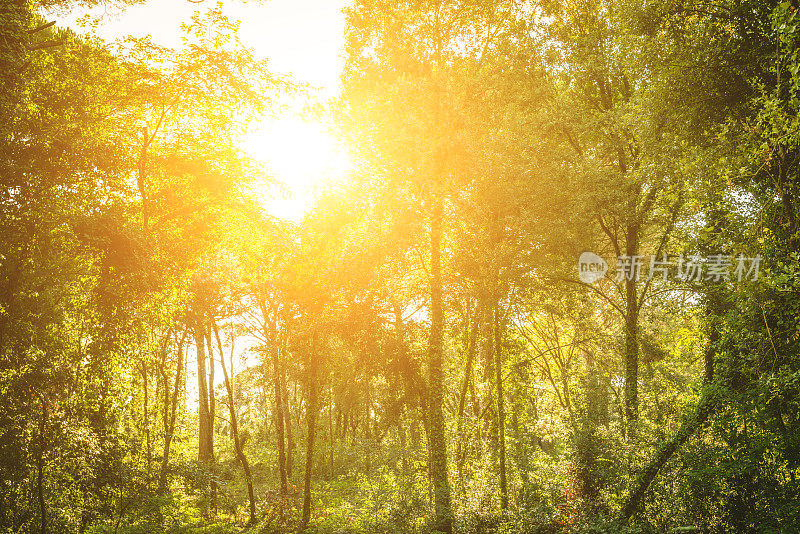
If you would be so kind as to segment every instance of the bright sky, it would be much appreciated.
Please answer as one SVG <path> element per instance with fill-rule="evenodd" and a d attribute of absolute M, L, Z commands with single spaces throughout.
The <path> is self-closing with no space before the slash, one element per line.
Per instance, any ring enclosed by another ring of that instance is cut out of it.
<path fill-rule="evenodd" d="M 226 0 L 223 10 L 231 20 L 241 20 L 240 39 L 245 45 L 254 49 L 257 56 L 267 58 L 274 72 L 291 75 L 293 80 L 306 83 L 314 88 L 314 98 L 324 100 L 335 96 L 338 90 L 338 78 L 342 66 L 341 53 L 343 45 L 344 17 L 341 11 L 348 0 L 274 0 L 256 1 Z M 342 177 L 349 165 L 345 150 L 341 149 L 323 121 L 302 118 L 299 103 L 274 118 L 264 118 L 254 133 L 244 140 L 244 147 L 253 157 L 265 163 L 273 175 L 285 184 L 288 196 L 284 196 L 274 188 L 259 192 L 266 209 L 275 216 L 298 220 L 311 208 L 315 194 L 327 179 Z M 141 36 L 150 35 L 156 43 L 173 47 L 181 46 L 180 23 L 189 21 L 194 10 L 204 10 L 215 5 L 211 0 L 195 4 L 187 0 L 149 0 L 143 4 L 127 8 L 123 11 L 94 9 L 90 13 L 101 18 L 98 35 L 109 41 L 128 35 Z M 76 10 L 70 13 L 56 15 L 61 25 L 68 25 L 82 32 L 75 22 L 88 11 Z"/>

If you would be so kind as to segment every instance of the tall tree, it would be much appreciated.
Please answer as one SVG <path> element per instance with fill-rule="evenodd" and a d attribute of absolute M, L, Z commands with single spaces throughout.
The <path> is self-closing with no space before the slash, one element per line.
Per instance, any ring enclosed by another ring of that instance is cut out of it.
<path fill-rule="evenodd" d="M 243 469 L 247 486 L 249 506 L 249 515 L 248 526 L 254 525 L 257 521 L 255 499 L 252 476 L 249 462 L 244 452 L 245 440 L 240 435 L 235 403 L 234 391 L 224 358 L 224 353 L 222 341 L 219 332 L 219 328 L 212 318 L 211 325 L 218 347 L 226 392 L 230 418 L 231 436 L 234 446 L 235 453 Z M 230 359 L 231 371 L 231 376 L 233 376 L 233 359 L 234 347 L 233 340 L 231 340 L 231 355 Z"/>

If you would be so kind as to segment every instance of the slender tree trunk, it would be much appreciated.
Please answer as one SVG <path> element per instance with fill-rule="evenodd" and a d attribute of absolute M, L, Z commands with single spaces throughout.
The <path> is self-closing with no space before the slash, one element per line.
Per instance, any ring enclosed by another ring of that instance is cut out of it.
<path fill-rule="evenodd" d="M 209 366 L 208 383 L 209 409 L 209 422 L 210 432 L 208 445 L 209 449 L 210 468 L 213 475 L 215 467 L 214 439 L 215 429 L 216 402 L 215 397 L 215 360 L 213 353 L 210 329 L 204 326 L 206 344 L 208 352 L 208 362 Z M 216 516 L 218 508 L 218 485 L 215 478 L 212 478 L 211 485 L 211 502 L 213 515 Z M 224 357 L 220 353 L 220 360 Z"/>
<path fill-rule="evenodd" d="M 630 518 L 640 505 L 649 487 L 659 472 L 676 451 L 701 427 L 715 408 L 717 403 L 713 396 L 705 391 L 692 415 L 685 418 L 674 437 L 662 445 L 654 457 L 638 475 L 628 495 L 623 502 L 619 518 L 619 523 L 626 524 Z"/>
<path fill-rule="evenodd" d="M 149 394 L 148 379 L 149 375 L 147 362 L 143 360 L 141 369 L 143 382 L 143 424 L 145 435 L 145 447 L 148 470 L 147 480 L 150 481 L 150 473 L 152 473 L 152 448 L 149 415 Z"/>
<path fill-rule="evenodd" d="M 197 351 L 197 360 L 199 400 L 198 416 L 199 446 L 198 460 L 206 469 L 213 470 L 213 424 L 209 407 L 209 393 L 208 374 L 206 360 L 206 338 L 205 327 L 199 317 L 194 327 L 195 340 Z M 210 489 L 211 493 L 211 506 L 212 514 L 216 516 L 216 484 L 212 481 Z M 211 348 L 209 344 L 209 353 Z"/>
<path fill-rule="evenodd" d="M 273 342 L 272 351 L 273 374 L 275 405 L 275 418 L 277 433 L 278 463 L 280 490 L 281 495 L 286 495 L 288 491 L 284 427 L 285 416 L 283 403 L 284 401 L 284 394 L 282 385 L 281 350 L 277 336 L 276 328 L 273 322 L 271 326 L 270 336 Z"/>
<path fill-rule="evenodd" d="M 210 463 L 212 454 L 210 417 L 208 399 L 208 390 L 206 356 L 205 345 L 205 336 L 202 324 L 199 320 L 194 326 L 194 334 L 197 357 L 198 391 L 198 430 L 199 434 L 198 439 L 198 460 L 202 463 L 207 465 Z"/>
<path fill-rule="evenodd" d="M 372 456 L 371 451 L 373 447 L 371 429 L 371 401 L 369 377 L 367 375 L 364 387 L 366 400 L 364 410 L 365 425 L 364 426 L 364 441 L 367 445 L 365 452 L 364 450 L 365 472 L 368 477 L 372 466 Z"/>
<path fill-rule="evenodd" d="M 312 342 L 311 354 L 308 364 L 308 404 L 307 417 L 308 431 L 303 495 L 303 503 L 301 525 L 301 531 L 308 527 L 310 521 L 311 511 L 311 478 L 313 467 L 313 460 L 318 399 L 318 394 L 316 381 L 317 377 L 317 369 L 316 338 Z"/>
<path fill-rule="evenodd" d="M 434 488 L 435 523 L 434 530 L 450 534 L 452 530 L 452 519 L 444 423 L 443 404 L 444 395 L 443 362 L 444 315 L 442 294 L 443 290 L 442 282 L 441 249 L 444 205 L 441 178 L 438 175 L 434 181 L 434 190 L 431 198 L 432 204 L 430 238 L 430 256 L 431 268 L 430 281 L 431 303 L 431 326 L 429 349 L 428 389 L 427 393 L 430 458 L 429 469 Z"/>
<path fill-rule="evenodd" d="M 245 443 L 239 438 L 238 423 L 235 407 L 233 390 L 223 355 L 224 354 L 218 328 L 216 323 L 212 322 L 212 327 L 217 343 L 220 356 L 220 360 L 228 401 L 232 438 L 237 458 L 241 464 L 244 473 L 248 491 L 249 507 L 249 516 L 248 526 L 252 526 L 257 522 L 255 501 L 252 477 L 249 463 L 243 449 Z M 231 345 L 231 355 L 230 359 L 231 371 L 233 375 L 233 345 Z"/>
<path fill-rule="evenodd" d="M 502 349 L 501 340 L 502 334 L 501 329 L 500 306 L 498 301 L 495 305 L 494 316 L 494 329 L 495 367 L 496 373 L 498 438 L 499 446 L 500 482 L 501 509 L 505 511 L 508 507 L 508 497 L 506 471 L 506 453 L 505 430 L 505 409 L 502 370 Z"/>
<path fill-rule="evenodd" d="M 465 364 L 464 375 L 461 386 L 459 401 L 457 420 L 457 433 L 456 456 L 459 484 L 463 485 L 464 480 L 463 475 L 463 469 L 466 458 L 466 451 L 464 442 L 466 438 L 463 431 L 464 417 L 467 395 L 471 378 L 474 359 L 476 353 L 477 335 L 478 330 L 482 313 L 482 304 L 478 302 L 474 315 L 471 328 L 468 335 L 467 359 Z"/>
<path fill-rule="evenodd" d="M 212 344 L 209 329 L 206 329 L 206 341 L 208 349 L 208 361 L 209 365 L 208 384 L 209 408 L 209 423 L 211 431 L 210 434 L 210 456 L 213 463 L 214 460 L 214 445 L 215 421 L 216 409 L 215 386 L 215 359 L 213 356 Z M 220 355 L 220 359 L 222 360 L 222 355 Z"/>
<path fill-rule="evenodd" d="M 165 434 L 163 455 L 159 477 L 159 493 L 165 493 L 167 486 L 167 475 L 171 444 L 174 434 L 176 420 L 178 400 L 180 395 L 180 385 L 182 377 L 184 359 L 183 348 L 187 333 L 185 331 L 180 341 L 177 352 L 176 372 L 173 387 L 172 400 L 167 387 L 167 377 L 165 372 L 164 377 L 164 424 Z"/>
<path fill-rule="evenodd" d="M 40 534 L 47 534 L 48 530 L 47 508 L 44 493 L 44 469 L 45 465 L 44 454 L 46 443 L 45 433 L 48 416 L 48 410 L 46 402 L 42 396 L 42 414 L 39 423 L 39 445 L 37 449 L 36 463 L 37 465 L 37 478 L 36 485 L 40 516 Z"/>
<path fill-rule="evenodd" d="M 328 408 L 329 420 L 329 476 L 332 478 L 334 474 L 334 433 L 334 417 L 333 413 L 334 409 L 334 391 L 333 384 L 331 384 L 330 389 L 329 410 Z"/>
<path fill-rule="evenodd" d="M 287 482 L 291 480 L 293 469 L 293 458 L 294 444 L 292 431 L 291 410 L 289 401 L 288 384 L 288 380 L 286 368 L 286 357 L 285 346 L 281 353 L 281 389 L 283 397 L 283 402 L 284 420 L 286 439 L 286 472 Z"/>
<path fill-rule="evenodd" d="M 638 321 L 639 312 L 638 308 L 637 285 L 635 276 L 630 276 L 625 278 L 626 303 L 625 312 L 625 410 L 628 438 L 635 438 L 639 404 L 638 399 L 638 376 L 639 358 Z M 627 229 L 626 242 L 626 253 L 631 259 L 638 254 L 638 245 L 639 239 L 637 227 L 629 225 Z"/>
<path fill-rule="evenodd" d="M 640 505 L 649 487 L 659 472 L 672 456 L 705 422 L 713 411 L 717 408 L 719 401 L 706 389 L 693 414 L 684 419 L 678 431 L 671 440 L 663 444 L 654 457 L 640 473 L 634 483 L 631 490 L 623 503 L 619 518 L 620 523 L 625 524 Z M 714 372 L 713 365 L 715 348 L 713 341 L 718 339 L 719 334 L 715 325 L 709 333 L 709 342 L 706 347 L 704 356 L 706 368 L 705 382 L 711 382 Z M 721 305 L 717 301 L 715 305 Z"/>

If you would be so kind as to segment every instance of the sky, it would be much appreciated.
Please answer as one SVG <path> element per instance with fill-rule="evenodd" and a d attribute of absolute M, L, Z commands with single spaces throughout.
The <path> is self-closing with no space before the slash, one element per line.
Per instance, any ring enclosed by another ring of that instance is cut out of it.
<path fill-rule="evenodd" d="M 227 0 L 222 4 L 229 19 L 241 21 L 239 39 L 260 58 L 267 58 L 272 70 L 277 73 L 290 75 L 294 81 L 309 84 L 314 99 L 323 100 L 334 97 L 338 92 L 345 24 L 342 8 L 349 4 L 347 0 Z M 327 180 L 341 177 L 350 165 L 346 151 L 340 147 L 324 121 L 303 117 L 299 100 L 275 117 L 265 117 L 257 123 L 252 134 L 242 140 L 245 150 L 268 167 L 269 171 L 285 185 L 283 194 L 275 187 L 256 191 L 266 210 L 278 217 L 299 220 L 311 209 L 315 195 Z M 172 47 L 181 47 L 180 23 L 189 21 L 194 10 L 205 10 L 217 4 L 211 0 L 196 3 L 188 0 L 149 0 L 144 3 L 121 10 L 101 7 L 54 14 L 60 25 L 70 27 L 83 34 L 79 21 L 86 14 L 99 19 L 98 36 L 110 41 L 129 35 L 140 37 L 149 34 L 156 43 Z"/>

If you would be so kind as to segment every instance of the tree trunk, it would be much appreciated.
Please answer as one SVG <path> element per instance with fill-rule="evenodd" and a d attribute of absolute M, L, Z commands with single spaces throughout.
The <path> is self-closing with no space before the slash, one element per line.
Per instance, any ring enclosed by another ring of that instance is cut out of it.
<path fill-rule="evenodd" d="M 145 446 L 147 465 L 147 474 L 148 487 L 152 470 L 152 448 L 149 415 L 149 393 L 148 380 L 149 374 L 146 360 L 143 360 L 141 369 L 143 382 L 143 424 L 145 435 Z"/>
<path fill-rule="evenodd" d="M 466 451 L 464 447 L 464 442 L 466 438 L 463 431 L 463 426 L 466 403 L 466 398 L 470 383 L 474 359 L 476 352 L 477 336 L 482 310 L 482 306 L 479 302 L 476 306 L 475 314 L 473 319 L 468 341 L 467 356 L 459 398 L 459 402 L 457 418 L 457 432 L 456 455 L 458 474 L 458 481 L 463 487 L 463 469 L 466 458 Z"/>
<path fill-rule="evenodd" d="M 364 393 L 365 397 L 364 410 L 364 417 L 365 421 L 364 430 L 364 441 L 367 445 L 365 452 L 364 450 L 365 470 L 366 475 L 369 476 L 372 465 L 372 456 L 371 452 L 373 447 L 371 429 L 371 402 L 369 377 L 367 375 L 364 385 Z"/>
<path fill-rule="evenodd" d="M 334 430 L 334 391 L 333 384 L 330 385 L 330 396 L 328 412 L 329 416 L 329 475 L 332 479 L 334 475 L 335 460 L 334 457 L 334 445 L 335 441 Z"/>
<path fill-rule="evenodd" d="M 661 469 L 678 449 L 692 436 L 697 429 L 701 427 L 715 408 L 717 403 L 708 391 L 705 391 L 692 415 L 684 420 L 675 436 L 669 441 L 662 445 L 654 457 L 636 478 L 631 490 L 623 503 L 618 521 L 625 525 L 639 506 L 649 487 Z"/>
<path fill-rule="evenodd" d="M 442 296 L 443 289 L 442 282 L 441 251 L 443 216 L 443 194 L 441 190 L 441 178 L 437 177 L 434 182 L 435 188 L 431 198 L 433 204 L 430 223 L 430 257 L 431 269 L 430 280 L 431 302 L 431 328 L 429 344 L 429 370 L 427 399 L 428 403 L 430 462 L 429 469 L 434 488 L 435 521 L 433 530 L 450 534 L 452 530 L 452 520 L 443 409 L 444 390 L 443 371 L 443 356 L 444 314 Z"/>
<path fill-rule="evenodd" d="M 209 366 L 208 383 L 209 411 L 210 439 L 210 457 L 213 464 L 214 459 L 214 443 L 215 421 L 216 410 L 215 387 L 215 359 L 213 356 L 212 344 L 209 329 L 206 329 L 205 333 L 208 350 L 208 360 Z M 219 358 L 222 360 L 222 353 Z"/>
<path fill-rule="evenodd" d="M 208 378 L 209 414 L 209 426 L 210 430 L 208 447 L 209 451 L 210 469 L 213 473 L 215 466 L 214 442 L 216 406 L 215 395 L 215 360 L 213 353 L 210 328 L 204 327 L 205 337 L 208 354 L 209 371 Z M 218 485 L 215 478 L 212 477 L 211 486 L 211 502 L 213 515 L 217 516 L 218 496 Z M 219 358 L 222 360 L 222 353 Z"/>
<path fill-rule="evenodd" d="M 293 468 L 293 456 L 294 444 L 292 432 L 291 410 L 289 400 L 287 371 L 286 368 L 286 349 L 284 345 L 281 354 L 281 375 L 280 380 L 281 386 L 281 390 L 283 397 L 283 406 L 284 420 L 286 439 L 286 457 L 285 461 L 287 482 L 291 480 Z"/>
<path fill-rule="evenodd" d="M 209 392 L 208 375 L 206 361 L 206 337 L 205 327 L 199 317 L 194 327 L 195 340 L 197 351 L 197 360 L 199 401 L 198 416 L 198 431 L 199 435 L 198 446 L 198 460 L 205 468 L 211 470 L 213 466 L 213 423 L 209 406 Z M 211 504 L 212 514 L 216 516 L 216 485 L 212 480 L 211 487 Z M 209 353 L 211 348 L 209 344 Z M 211 358 L 213 363 L 213 355 Z"/>
<path fill-rule="evenodd" d="M 285 416 L 283 403 L 284 399 L 284 394 L 282 384 L 282 372 L 280 347 L 275 326 L 273 322 L 270 334 L 273 344 L 272 350 L 274 391 L 275 401 L 275 418 L 277 433 L 278 459 L 278 463 L 280 490 L 281 495 L 286 495 L 288 490 L 287 476 L 284 425 Z"/>
<path fill-rule="evenodd" d="M 249 519 L 247 526 L 255 525 L 257 521 L 252 476 L 248 460 L 243 449 L 245 443 L 239 439 L 238 424 L 234 401 L 234 395 L 233 390 L 225 362 L 223 356 L 224 353 L 217 325 L 212 320 L 212 327 L 217 343 L 220 356 L 220 360 L 228 401 L 232 438 L 237 458 L 241 464 L 243 469 L 248 490 L 249 508 Z M 231 345 L 231 375 L 233 372 L 233 345 Z"/>
<path fill-rule="evenodd" d="M 505 511 L 508 507 L 508 497 L 506 471 L 506 453 L 505 430 L 505 409 L 502 372 L 502 359 L 500 306 L 498 301 L 495 305 L 494 316 L 494 336 L 496 383 L 497 395 L 497 416 L 499 451 L 500 480 L 501 509 Z"/>
<path fill-rule="evenodd" d="M 313 466 L 314 443 L 315 439 L 318 396 L 316 380 L 317 369 L 316 338 L 312 342 L 311 354 L 308 364 L 308 400 L 307 417 L 308 431 L 306 457 L 304 480 L 302 516 L 301 523 L 301 531 L 308 527 L 311 514 L 311 478 Z"/>
<path fill-rule="evenodd" d="M 638 377 L 639 355 L 638 326 L 638 302 L 635 276 L 630 276 L 625 279 L 626 302 L 625 311 L 625 411 L 628 438 L 636 438 L 636 425 L 638 418 Z M 626 240 L 626 253 L 631 259 L 638 254 L 638 228 L 634 226 L 628 226 Z"/>
<path fill-rule="evenodd" d="M 185 331 L 178 347 L 175 380 L 174 380 L 172 400 L 170 401 L 169 389 L 167 387 L 166 373 L 164 373 L 164 424 L 165 436 L 162 462 L 159 477 L 159 493 L 164 494 L 167 488 L 167 476 L 168 466 L 171 444 L 174 434 L 178 402 L 184 361 L 183 348 L 187 333 Z"/>
<path fill-rule="evenodd" d="M 194 326 L 194 334 L 197 356 L 198 392 L 198 460 L 202 463 L 208 465 L 211 460 L 212 453 L 211 430 L 208 396 L 207 367 L 206 363 L 205 336 L 202 324 L 198 321 Z"/>
<path fill-rule="evenodd" d="M 47 509 L 44 494 L 44 467 L 45 465 L 44 454 L 46 443 L 45 433 L 48 416 L 47 404 L 43 397 L 41 398 L 42 407 L 42 414 L 39 423 L 39 443 L 36 460 L 37 466 L 37 478 L 36 485 L 40 516 L 40 534 L 47 534 L 48 530 Z"/>

